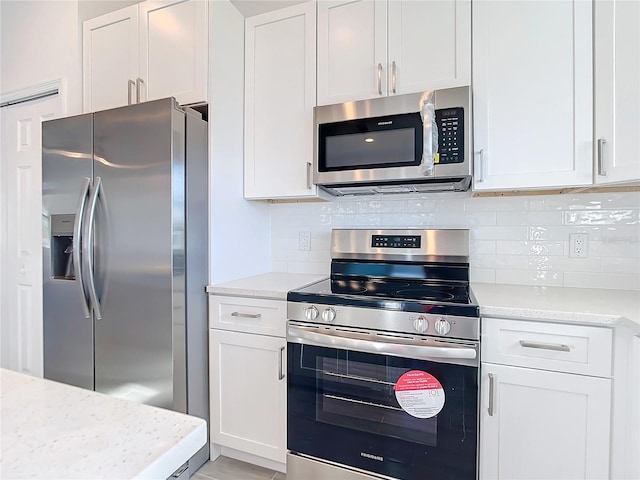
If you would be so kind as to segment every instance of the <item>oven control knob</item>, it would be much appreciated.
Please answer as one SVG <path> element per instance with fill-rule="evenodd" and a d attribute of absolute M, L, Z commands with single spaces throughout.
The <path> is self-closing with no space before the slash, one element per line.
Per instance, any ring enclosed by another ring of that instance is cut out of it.
<path fill-rule="evenodd" d="M 331 322 L 335 319 L 336 315 L 335 309 L 331 308 L 326 308 L 322 313 L 322 318 L 324 322 Z"/>
<path fill-rule="evenodd" d="M 318 309 L 314 306 L 309 306 L 311 307 L 307 307 L 304 311 L 305 318 L 310 321 L 314 320 L 318 317 L 319 313 Z"/>
<path fill-rule="evenodd" d="M 427 331 L 429 326 L 428 321 L 424 316 L 420 315 L 414 321 L 414 328 L 417 332 L 422 333 L 426 332 Z"/>
<path fill-rule="evenodd" d="M 434 325 L 435 329 L 439 335 L 444 335 L 448 334 L 451 329 L 451 325 L 450 322 L 443 317 L 439 317 L 436 321 Z"/>

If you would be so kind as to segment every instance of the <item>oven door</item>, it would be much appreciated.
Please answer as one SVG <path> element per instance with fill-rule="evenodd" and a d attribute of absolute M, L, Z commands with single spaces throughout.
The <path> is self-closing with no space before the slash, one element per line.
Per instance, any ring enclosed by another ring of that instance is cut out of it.
<path fill-rule="evenodd" d="M 335 327 L 311 326 L 289 321 L 288 332 L 288 449 L 293 452 L 403 480 L 476 479 L 477 449 L 478 368 L 477 342 L 443 342 L 425 337 L 388 335 Z"/>

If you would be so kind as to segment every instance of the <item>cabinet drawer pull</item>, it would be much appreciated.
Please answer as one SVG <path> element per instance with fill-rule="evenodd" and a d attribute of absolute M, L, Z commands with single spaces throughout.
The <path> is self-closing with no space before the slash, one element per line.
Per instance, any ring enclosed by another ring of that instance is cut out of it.
<path fill-rule="evenodd" d="M 142 78 L 138 77 L 136 80 L 136 103 L 140 103 L 141 101 L 141 85 L 145 84 L 144 83 L 144 81 Z"/>
<path fill-rule="evenodd" d="M 396 91 L 396 81 L 397 83 L 396 74 L 396 63 L 394 60 L 392 63 L 392 91 L 395 95 Z"/>
<path fill-rule="evenodd" d="M 382 96 L 382 64 L 378 62 L 377 71 L 377 78 L 378 94 Z"/>
<path fill-rule="evenodd" d="M 479 160 L 476 177 L 476 182 L 481 183 L 479 182 L 483 182 L 484 160 L 484 149 L 480 149 L 480 150 L 476 152 L 479 156 Z"/>
<path fill-rule="evenodd" d="M 495 391 L 494 387 L 495 379 L 495 375 L 491 373 L 488 374 L 489 380 L 489 393 L 488 412 L 489 416 L 493 416 L 494 414 L 494 397 Z"/>
<path fill-rule="evenodd" d="M 520 340 L 519 342 L 522 347 L 527 348 L 542 349 L 549 350 L 566 352 L 570 352 L 570 346 L 563 344 L 553 344 L 537 342 L 531 342 Z"/>
<path fill-rule="evenodd" d="M 129 79 L 128 82 L 128 105 L 131 105 L 132 103 L 132 87 L 135 87 L 135 83 L 133 80 Z"/>
<path fill-rule="evenodd" d="M 279 350 L 279 363 L 278 380 L 281 380 L 285 378 L 285 376 L 283 366 L 283 355 L 285 348 L 283 345 Z"/>
<path fill-rule="evenodd" d="M 256 318 L 256 319 L 261 317 L 261 313 L 245 313 L 236 311 L 231 313 L 231 316 L 235 317 L 252 318 Z"/>
<path fill-rule="evenodd" d="M 604 168 L 604 157 L 603 159 L 604 151 L 604 145 L 606 144 L 606 140 L 603 138 L 597 139 L 597 156 L 598 176 L 608 176 Z"/>

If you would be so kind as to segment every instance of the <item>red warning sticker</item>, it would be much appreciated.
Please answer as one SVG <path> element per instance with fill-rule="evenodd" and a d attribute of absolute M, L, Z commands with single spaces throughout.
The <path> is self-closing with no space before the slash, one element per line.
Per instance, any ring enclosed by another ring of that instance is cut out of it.
<path fill-rule="evenodd" d="M 436 416 L 443 408 L 445 401 L 445 393 L 443 388 L 439 381 L 432 375 L 426 372 L 417 370 L 412 370 L 399 377 L 394 388 L 397 401 L 403 410 L 404 410 L 410 415 L 417 418 L 430 418 Z"/>

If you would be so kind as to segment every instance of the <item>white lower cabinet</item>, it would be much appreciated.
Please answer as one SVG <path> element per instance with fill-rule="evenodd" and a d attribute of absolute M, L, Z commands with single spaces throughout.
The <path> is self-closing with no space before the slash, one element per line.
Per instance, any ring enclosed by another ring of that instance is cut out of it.
<path fill-rule="evenodd" d="M 609 428 L 611 380 L 584 376 L 500 365 L 482 364 L 481 428 L 480 449 L 481 466 L 480 479 L 608 479 L 609 455 Z"/>
<path fill-rule="evenodd" d="M 480 418 L 480 480 L 534 479 L 538 480 L 601 479 L 609 478 L 610 461 L 612 388 L 610 359 L 612 352 L 611 329 L 539 322 L 527 322 L 515 320 L 483 318 Z M 609 359 L 609 363 L 602 364 L 594 359 Z"/>
<path fill-rule="evenodd" d="M 209 329 L 210 363 L 211 441 L 216 444 L 282 463 L 286 462 L 286 338 L 213 329 Z"/>

